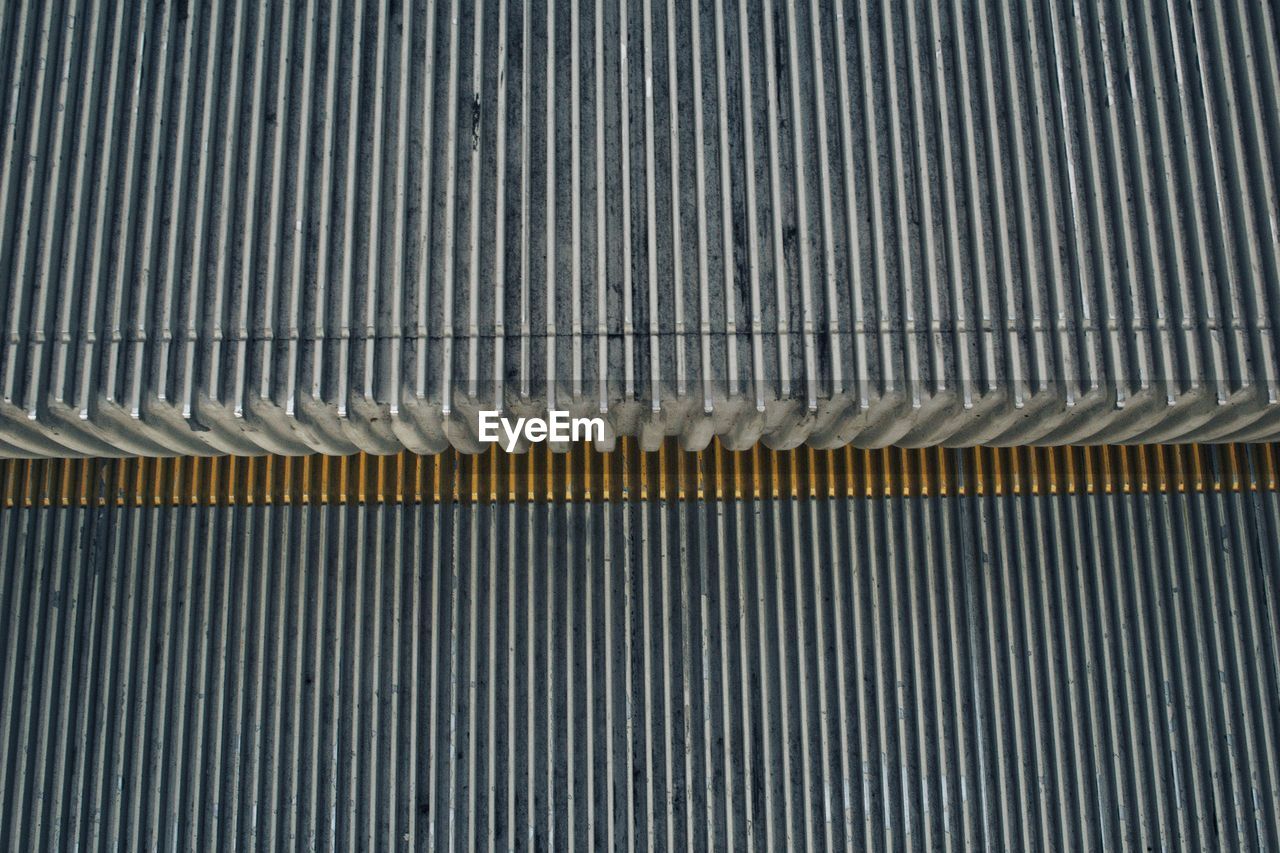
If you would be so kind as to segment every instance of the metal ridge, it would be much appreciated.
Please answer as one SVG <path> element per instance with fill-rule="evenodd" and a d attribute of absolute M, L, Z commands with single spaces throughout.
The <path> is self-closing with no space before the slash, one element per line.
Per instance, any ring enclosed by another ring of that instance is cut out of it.
<path fill-rule="evenodd" d="M 706 451 L 683 451 L 672 438 L 657 452 L 641 452 L 637 442 L 624 438 L 617 451 L 601 453 L 583 445 L 565 454 L 547 450 L 510 454 L 494 449 L 485 455 L 461 454 L 325 457 L 238 457 L 82 460 L 0 460 L 0 507 L 325 504 L 514 503 L 664 499 L 801 498 L 980 495 L 1109 494 L 1278 490 L 1280 445 L 1157 445 L 1045 448 L 908 449 L 904 448 L 776 451 L 757 446 L 747 451 L 728 451 L 717 441 Z"/>

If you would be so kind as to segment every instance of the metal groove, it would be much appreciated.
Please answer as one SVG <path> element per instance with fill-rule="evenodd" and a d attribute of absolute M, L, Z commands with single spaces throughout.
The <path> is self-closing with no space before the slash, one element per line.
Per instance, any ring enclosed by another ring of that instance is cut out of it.
<path fill-rule="evenodd" d="M 670 439 L 655 453 L 640 452 L 637 442 L 623 438 L 619 450 L 602 454 L 585 447 L 570 453 L 507 454 L 497 451 L 471 457 L 457 454 L 329 457 L 240 457 L 97 460 L 0 460 L 0 507 L 196 505 L 385 504 L 517 502 L 614 502 L 634 497 L 684 501 L 731 497 L 808 498 L 977 495 L 1144 494 L 1199 492 L 1263 492 L 1280 490 L 1277 445 L 1243 445 L 969 449 L 960 454 L 943 449 L 819 450 L 815 449 L 728 451 L 717 441 L 706 451 L 683 451 Z"/>
<path fill-rule="evenodd" d="M 1280 842 L 1280 643 L 1276 609 L 1280 490 L 1217 488 L 974 492 L 993 477 L 999 454 L 944 451 L 962 494 L 804 495 L 809 477 L 784 454 L 734 454 L 717 447 L 699 500 L 679 499 L 696 477 L 687 454 L 647 455 L 624 496 L 603 502 L 494 497 L 509 488 L 539 492 L 573 463 L 568 455 L 547 456 L 554 478 L 460 457 L 457 472 L 431 468 L 438 503 L 14 506 L 0 509 L 0 837 L 10 849 L 102 848 L 635 849 L 1272 849 Z M 1187 451 L 1179 457 L 1210 482 L 1265 480 L 1264 448 L 1239 447 L 1232 463 L 1224 451 Z M 731 484 L 756 464 L 769 473 L 764 495 L 734 497 Z"/>
<path fill-rule="evenodd" d="M 1280 62 L 1273 4 L 1244 0 L 1206 6 L 1154 0 L 869 4 L 751 0 L 706 5 L 622 0 L 451 3 L 446 0 L 208 0 L 157 6 L 137 0 L 17 0 L 0 11 L 0 300 L 6 320 L 0 355 L 0 455 L 45 457 L 478 451 L 476 410 L 490 406 L 529 416 L 556 407 L 607 418 L 606 450 L 622 435 L 653 451 L 670 435 L 697 451 L 718 435 L 727 447 L 995 445 L 1274 440 L 1280 433 L 1280 364 L 1273 333 L 1280 307 Z"/>

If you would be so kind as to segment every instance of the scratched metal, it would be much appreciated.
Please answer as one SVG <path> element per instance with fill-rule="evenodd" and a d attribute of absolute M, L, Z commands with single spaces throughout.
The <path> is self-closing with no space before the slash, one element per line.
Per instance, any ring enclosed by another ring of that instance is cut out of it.
<path fill-rule="evenodd" d="M 1275 849 L 1280 842 L 1280 589 L 1280 492 L 1212 489 L 1227 473 L 1211 453 L 1203 489 L 974 495 L 972 455 L 950 450 L 965 495 L 644 499 L 223 506 L 41 506 L 0 509 L 0 839 L 6 849 L 793 849 Z M 469 460 L 459 467 L 462 493 L 482 469 Z M 1241 477 L 1255 477 L 1251 452 Z"/>
<path fill-rule="evenodd" d="M 477 450 L 475 411 L 492 406 L 528 415 L 556 407 L 607 416 L 610 436 L 637 435 L 650 450 L 669 434 L 698 449 L 719 433 L 730 446 L 932 445 L 1253 440 L 1280 437 L 1280 369 L 1273 328 L 1280 311 L 1280 51 L 1275 4 L 1264 0 L 845 3 L 838 0 L 566 0 L 519 2 L 12 0 L 0 9 L 0 213 L 0 454 L 42 456 Z"/>

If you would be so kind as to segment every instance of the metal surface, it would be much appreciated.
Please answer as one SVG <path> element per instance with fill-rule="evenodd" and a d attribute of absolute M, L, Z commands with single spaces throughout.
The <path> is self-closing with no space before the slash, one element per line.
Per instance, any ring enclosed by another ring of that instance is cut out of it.
<path fill-rule="evenodd" d="M 0 507 L 216 505 L 484 503 L 553 500 L 611 502 L 637 497 L 684 500 L 732 497 L 856 497 L 1150 493 L 1201 491 L 1274 491 L 1280 488 L 1280 445 L 1153 445 L 1068 448 L 970 448 L 960 455 L 939 447 L 909 450 L 903 448 L 775 451 L 757 446 L 748 451 L 727 451 L 717 440 L 705 451 L 683 451 L 669 438 L 656 453 L 640 453 L 637 442 L 623 437 L 616 451 L 600 454 L 582 444 L 565 456 L 548 450 L 512 455 L 493 450 L 467 464 L 458 454 L 328 457 L 237 457 L 94 460 L 0 460 Z"/>
<path fill-rule="evenodd" d="M 699 449 L 718 433 L 735 450 L 762 436 L 771 445 L 1002 444 L 1276 438 L 1280 427 L 1274 323 L 1280 312 L 1280 213 L 1275 164 L 1280 161 L 1280 46 L 1273 2 L 830 2 L 607 0 L 480 4 L 237 0 L 191 3 L 13 0 L 0 9 L 0 299 L 6 323 L 0 354 L 0 453 L 12 456 L 437 451 L 449 445 L 474 452 L 476 409 L 606 411 L 611 435 L 636 434 L 648 449 L 670 434 Z"/>
<path fill-rule="evenodd" d="M 37 506 L 0 508 L 0 838 L 8 848 L 218 849 L 244 847 L 603 849 L 1274 849 L 1280 842 L 1280 624 L 1277 613 L 1280 492 L 1210 487 L 1232 480 L 1226 451 L 1207 450 L 1194 489 L 1104 492 L 677 499 L 454 501 L 451 494 L 485 494 L 494 475 L 479 457 L 464 457 L 443 502 L 248 506 Z M 1127 456 L 1125 482 L 1158 482 L 1160 458 Z M 951 452 L 953 470 L 967 488 L 980 476 L 970 453 Z M 1260 482 L 1256 449 L 1243 448 L 1235 471 L 1244 482 Z M 753 455 L 714 454 L 726 473 Z"/>

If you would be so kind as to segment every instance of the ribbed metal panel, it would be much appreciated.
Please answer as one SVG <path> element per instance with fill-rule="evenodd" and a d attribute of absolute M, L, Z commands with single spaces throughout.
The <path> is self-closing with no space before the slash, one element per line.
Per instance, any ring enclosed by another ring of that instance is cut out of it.
<path fill-rule="evenodd" d="M 90 460 L 0 460 L 0 507 L 327 504 L 437 503 L 449 500 L 468 504 L 546 500 L 613 502 L 632 498 L 855 497 L 1149 493 L 1200 491 L 1275 491 L 1280 488 L 1280 444 L 1188 446 L 1172 445 L 1042 448 L 970 448 L 962 457 L 943 448 L 817 449 L 726 451 L 717 441 L 706 451 L 683 451 L 669 438 L 655 454 L 642 454 L 636 441 L 623 437 L 617 450 L 599 454 L 583 444 L 563 456 L 550 450 L 510 455 L 495 450 L 465 464 L 455 451 L 426 455 L 323 457 L 239 457 Z"/>
<path fill-rule="evenodd" d="M 763 436 L 772 446 L 1001 443 L 1273 438 L 1280 434 L 1280 367 L 1272 332 L 1280 307 L 1280 218 L 1275 164 L 1280 161 L 1280 45 L 1272 2 L 827 2 L 623 0 L 453 3 L 418 0 L 132 2 L 14 0 L 0 9 L 0 303 L 5 307 L 0 452 L 10 455 L 436 451 L 450 444 L 475 451 L 475 409 L 607 411 L 612 434 L 639 434 L 650 449 L 667 433 L 700 448 L 716 433 L 738 449 Z"/>
<path fill-rule="evenodd" d="M 1274 849 L 1280 842 L 1280 622 L 1276 621 L 1280 494 L 1273 489 L 1106 493 L 707 499 L 631 495 L 625 500 L 336 505 L 35 507 L 0 509 L 0 839 L 11 849 L 95 848 L 602 849 Z M 484 492 L 481 464 L 465 461 L 453 492 Z M 953 454 L 962 481 L 996 477 Z M 1226 479 L 1223 456 L 1208 455 L 1207 477 Z M 1256 481 L 1251 452 L 1240 476 Z M 797 476 L 785 463 L 774 480 Z"/>

